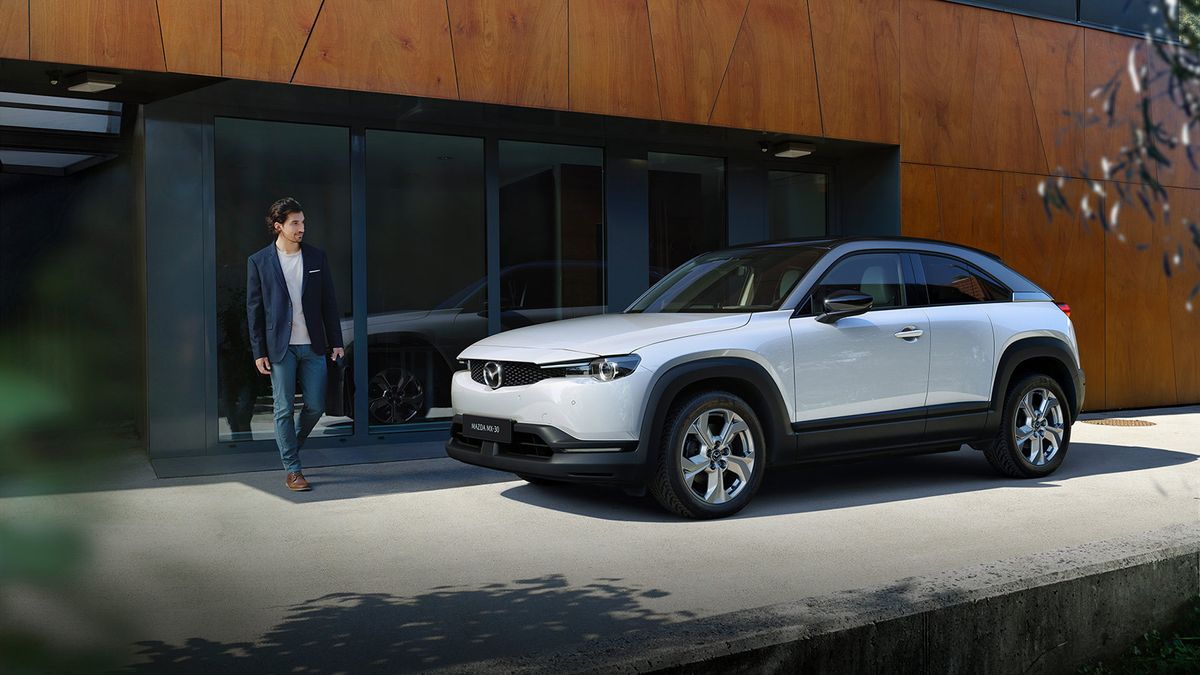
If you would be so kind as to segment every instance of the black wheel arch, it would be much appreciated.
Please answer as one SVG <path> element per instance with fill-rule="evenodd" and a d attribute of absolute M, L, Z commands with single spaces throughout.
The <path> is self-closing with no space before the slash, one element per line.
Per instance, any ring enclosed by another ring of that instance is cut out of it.
<path fill-rule="evenodd" d="M 1078 417 L 1084 398 L 1084 375 L 1075 363 L 1074 357 L 1068 346 L 1059 339 L 1042 336 L 1024 338 L 1016 341 L 1006 348 L 999 361 L 994 382 L 986 427 L 989 435 L 999 429 L 1005 398 L 1011 383 L 1030 373 L 1039 373 L 1049 376 L 1059 383 L 1068 399 L 1067 403 L 1072 422 Z"/>
<path fill-rule="evenodd" d="M 640 431 L 641 442 L 647 449 L 647 466 L 653 466 L 659 451 L 658 445 L 668 413 L 673 405 L 694 392 L 716 390 L 729 391 L 746 401 L 757 415 L 765 437 L 767 463 L 788 462 L 795 458 L 795 436 L 791 431 L 789 414 L 781 392 L 765 368 L 751 359 L 739 357 L 711 357 L 686 362 L 673 366 L 660 376 L 653 386 L 648 397 Z"/>

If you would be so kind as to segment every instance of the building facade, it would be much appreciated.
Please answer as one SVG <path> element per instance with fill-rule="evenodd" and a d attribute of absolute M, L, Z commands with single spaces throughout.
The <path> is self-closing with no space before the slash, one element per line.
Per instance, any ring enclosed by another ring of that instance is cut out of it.
<path fill-rule="evenodd" d="M 1062 179 L 1068 191 L 1117 190 L 1117 180 L 1094 181 L 1099 160 L 1129 141 L 1129 126 L 1098 123 L 1092 91 L 1121 74 L 1130 58 L 1151 60 L 1148 45 L 1113 23 L 1140 28 L 1142 19 L 1111 11 L 1123 2 L 955 2 L 916 0 L 0 0 L 0 148 L 5 274 L 18 292 L 2 307 L 16 344 L 36 354 L 48 334 L 89 356 L 34 372 L 74 392 L 82 366 L 106 379 L 98 409 L 133 417 L 154 460 L 273 454 L 268 382 L 254 372 L 244 326 L 245 257 L 269 242 L 262 214 L 275 198 L 292 194 L 305 206 L 309 240 L 329 253 L 350 360 L 345 384 L 312 447 L 347 457 L 420 456 L 448 427 L 447 383 L 460 349 L 486 335 L 526 324 L 621 309 L 664 273 L 699 252 L 737 243 L 825 234 L 902 234 L 950 240 L 992 251 L 1072 307 L 1088 379 L 1088 410 L 1200 403 L 1200 316 L 1186 307 L 1200 274 L 1192 264 L 1165 275 L 1162 253 L 1188 240 L 1177 225 L 1128 208 L 1114 233 L 1083 220 L 1079 212 L 1046 212 L 1038 183 Z M 1156 174 L 1169 193 L 1172 212 L 1200 221 L 1200 175 L 1182 160 Z M 79 261 L 55 262 L 83 287 L 72 293 L 45 279 L 40 265 L 66 242 L 87 242 Z M 115 75 L 117 87 L 83 95 L 71 86 L 103 86 Z M 1129 110 L 1135 97 L 1124 90 L 1114 104 Z M 1162 100 L 1162 116 L 1178 114 Z"/>

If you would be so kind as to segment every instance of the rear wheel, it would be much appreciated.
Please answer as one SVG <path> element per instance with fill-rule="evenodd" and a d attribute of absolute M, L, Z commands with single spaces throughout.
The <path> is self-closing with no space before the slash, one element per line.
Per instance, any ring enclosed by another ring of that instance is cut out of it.
<path fill-rule="evenodd" d="M 707 519 L 732 515 L 746 506 L 760 485 L 765 471 L 765 450 L 761 426 L 753 410 L 744 400 L 729 392 L 714 391 L 701 393 L 673 407 L 665 423 L 655 476 L 650 485 L 651 491 L 662 506 L 684 517 Z"/>
<path fill-rule="evenodd" d="M 1005 475 L 1022 478 L 1033 478 L 1046 476 L 1052 473 L 1062 464 L 1069 446 L 1071 421 L 1065 395 L 1057 382 L 1048 376 L 1036 374 L 1027 376 L 1011 386 L 1006 397 L 999 431 L 993 443 L 984 450 L 985 456 L 994 468 Z"/>

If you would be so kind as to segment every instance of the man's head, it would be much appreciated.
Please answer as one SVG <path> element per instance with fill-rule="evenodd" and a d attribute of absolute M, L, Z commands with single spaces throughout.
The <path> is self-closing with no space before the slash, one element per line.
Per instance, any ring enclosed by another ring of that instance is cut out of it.
<path fill-rule="evenodd" d="M 266 218 L 267 227 L 274 237 L 282 237 L 291 242 L 299 244 L 304 236 L 304 216 L 301 206 L 298 201 L 291 197 L 286 197 L 276 201 L 270 206 Z"/>

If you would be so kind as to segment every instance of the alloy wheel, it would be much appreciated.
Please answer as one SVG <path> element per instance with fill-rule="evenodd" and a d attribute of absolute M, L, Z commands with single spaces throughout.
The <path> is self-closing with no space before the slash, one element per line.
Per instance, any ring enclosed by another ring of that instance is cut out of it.
<path fill-rule="evenodd" d="M 1062 446 L 1064 434 L 1064 415 L 1060 401 L 1047 388 L 1033 388 L 1024 395 L 1014 414 L 1013 425 L 1013 435 L 1017 449 L 1031 465 L 1041 467 L 1053 460 Z"/>
<path fill-rule="evenodd" d="M 750 484 L 755 465 L 754 441 L 748 425 L 739 415 L 728 409 L 714 409 L 700 413 L 688 427 L 679 449 L 681 453 L 680 472 L 683 483 L 697 499 L 708 504 L 723 504 L 736 497 Z"/>

